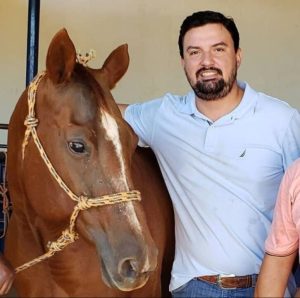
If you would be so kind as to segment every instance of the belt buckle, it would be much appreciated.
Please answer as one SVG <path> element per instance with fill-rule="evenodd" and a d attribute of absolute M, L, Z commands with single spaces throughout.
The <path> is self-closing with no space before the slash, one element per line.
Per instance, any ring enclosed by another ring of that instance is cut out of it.
<path fill-rule="evenodd" d="M 235 274 L 219 274 L 217 279 L 217 283 L 220 288 L 223 289 L 236 289 L 236 287 L 224 287 L 223 288 L 221 279 L 224 278 L 231 277 L 235 277 Z"/>

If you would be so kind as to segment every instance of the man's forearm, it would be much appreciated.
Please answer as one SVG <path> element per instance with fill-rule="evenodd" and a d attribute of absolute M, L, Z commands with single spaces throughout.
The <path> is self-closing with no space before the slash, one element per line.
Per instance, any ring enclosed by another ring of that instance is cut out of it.
<path fill-rule="evenodd" d="M 266 254 L 263 261 L 260 271 L 255 291 L 255 297 L 283 297 L 285 290 L 287 286 L 288 278 L 290 274 L 292 269 L 293 263 L 297 254 L 297 251 L 289 255 L 281 257 L 277 256 L 273 256 Z"/>

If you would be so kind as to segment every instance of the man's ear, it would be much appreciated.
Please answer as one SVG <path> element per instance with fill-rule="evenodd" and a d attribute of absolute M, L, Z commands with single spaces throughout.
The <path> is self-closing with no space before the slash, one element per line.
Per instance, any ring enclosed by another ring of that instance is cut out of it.
<path fill-rule="evenodd" d="M 237 53 L 236 51 L 236 55 L 237 67 L 239 68 L 241 64 L 242 60 L 242 52 L 241 48 L 238 48 Z"/>

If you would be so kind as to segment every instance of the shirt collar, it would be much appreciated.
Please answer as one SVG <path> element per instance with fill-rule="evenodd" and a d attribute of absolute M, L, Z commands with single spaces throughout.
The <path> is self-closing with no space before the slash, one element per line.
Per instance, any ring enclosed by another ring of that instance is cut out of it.
<path fill-rule="evenodd" d="M 249 86 L 246 82 L 238 81 L 238 86 L 244 90 L 244 94 L 240 103 L 233 111 L 226 115 L 225 115 L 220 119 L 218 121 L 227 119 L 234 120 L 238 119 L 244 116 L 249 113 L 254 113 L 257 102 L 258 96 L 257 92 Z M 194 115 L 205 120 L 211 120 L 197 110 L 196 105 L 195 93 L 192 91 L 185 96 L 181 100 L 178 108 L 180 112 L 191 115 Z"/>

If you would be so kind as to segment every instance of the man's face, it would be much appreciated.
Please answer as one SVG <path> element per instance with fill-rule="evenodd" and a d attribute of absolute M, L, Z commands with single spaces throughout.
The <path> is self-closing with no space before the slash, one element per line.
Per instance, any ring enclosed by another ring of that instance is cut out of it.
<path fill-rule="evenodd" d="M 182 64 L 189 82 L 198 97 L 204 100 L 214 100 L 225 97 L 229 93 L 236 82 L 237 70 L 241 61 L 241 52 L 239 48 L 236 54 L 232 38 L 230 34 L 224 26 L 220 24 L 208 24 L 203 26 L 190 29 L 185 35 L 183 41 L 183 55 Z"/>

